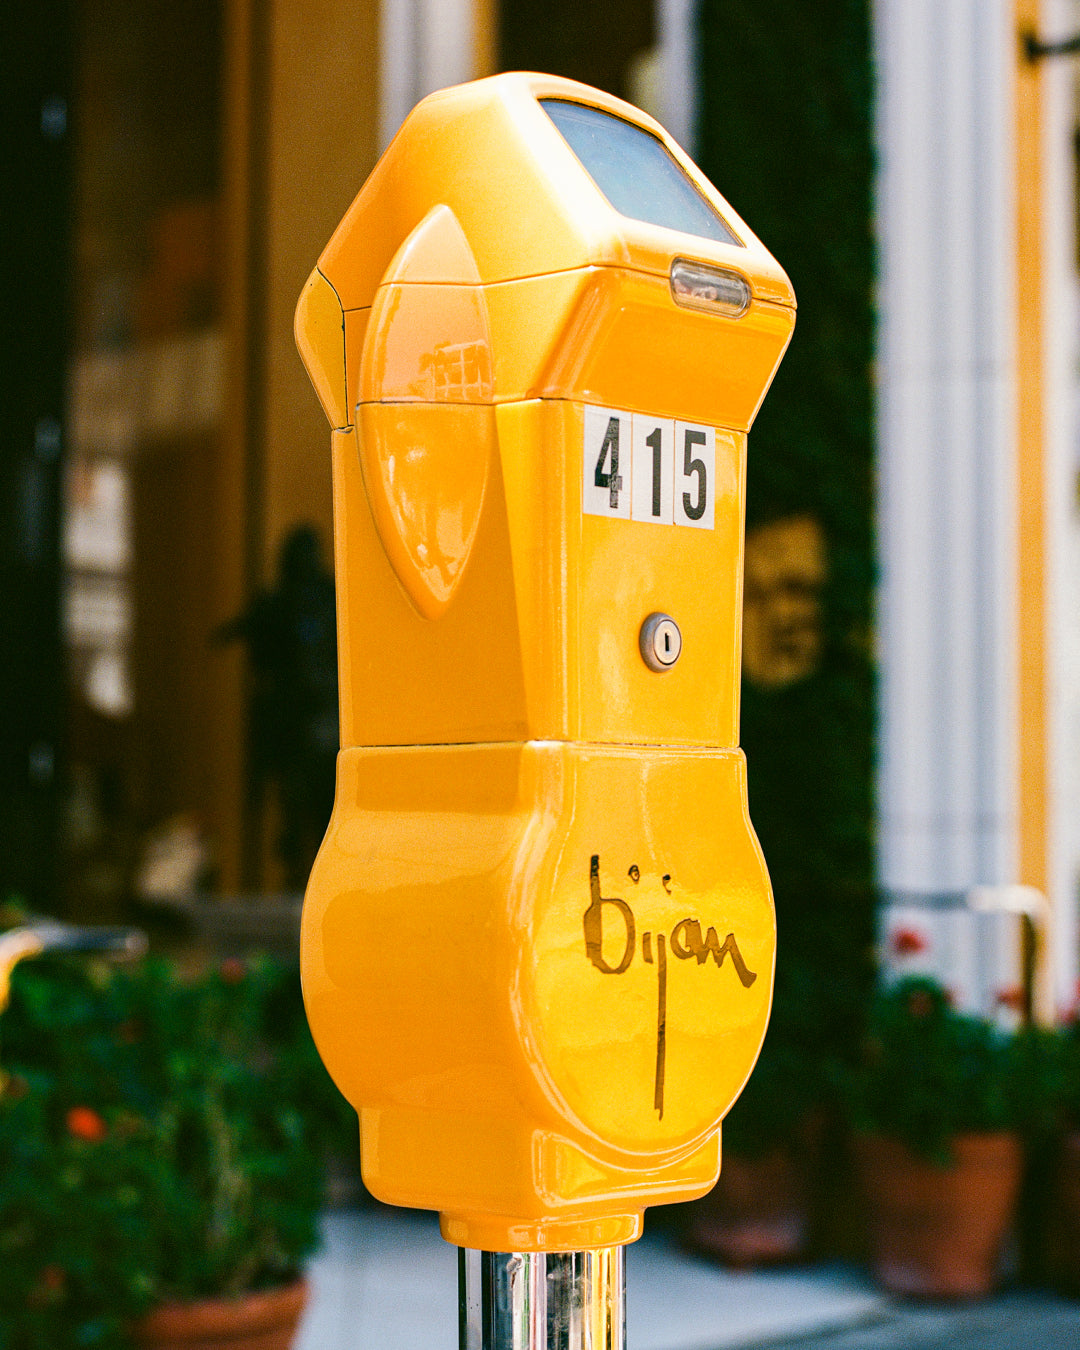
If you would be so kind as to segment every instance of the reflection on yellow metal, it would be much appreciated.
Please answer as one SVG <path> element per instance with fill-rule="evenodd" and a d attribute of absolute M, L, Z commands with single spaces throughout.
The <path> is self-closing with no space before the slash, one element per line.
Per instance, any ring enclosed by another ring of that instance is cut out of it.
<path fill-rule="evenodd" d="M 644 1205 L 697 1196 L 713 1183 L 719 1163 L 719 1123 L 751 1071 L 769 1018 L 776 933 L 767 873 L 747 814 L 744 758 L 737 747 L 745 437 L 794 326 L 794 296 L 781 268 L 675 144 L 647 116 L 598 91 L 551 77 L 509 74 L 432 95 L 411 114 L 326 248 L 316 271 L 341 306 L 345 357 L 313 316 L 316 279 L 298 308 L 298 343 L 333 425 L 343 742 L 334 815 L 305 900 L 301 963 L 310 1021 L 329 1070 L 360 1113 L 365 1180 L 383 1200 L 438 1209 L 449 1241 L 486 1250 L 570 1250 L 619 1244 L 638 1234 Z M 641 159 L 627 183 L 612 177 L 609 134 Z M 343 383 L 350 403 L 341 419 L 329 394 Z M 671 218 L 665 202 L 683 195 L 685 215 Z M 574 139 L 580 117 L 593 141 Z"/>
<path fill-rule="evenodd" d="M 338 299 L 326 278 L 316 268 L 308 279 L 297 307 L 295 326 L 297 345 L 324 410 L 333 427 L 342 426 L 351 420 L 345 382 L 345 339 L 343 314 Z"/>
<path fill-rule="evenodd" d="M 468 244 L 450 208 L 437 205 L 407 237 L 375 295 L 361 359 L 360 456 L 371 509 L 388 557 L 406 593 L 423 616 L 437 619 L 447 607 L 461 579 L 475 539 L 495 445 L 491 353 L 484 289 Z"/>

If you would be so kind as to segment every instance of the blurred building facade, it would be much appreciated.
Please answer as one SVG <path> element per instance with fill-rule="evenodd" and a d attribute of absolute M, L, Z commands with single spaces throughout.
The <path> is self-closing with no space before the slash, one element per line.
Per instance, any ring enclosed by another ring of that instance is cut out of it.
<path fill-rule="evenodd" d="M 875 0 L 878 100 L 879 339 L 878 372 L 880 741 L 878 760 L 879 876 L 900 905 L 944 903 L 977 887 L 997 888 L 1006 907 L 1031 902 L 1008 887 L 1024 886 L 1040 894 L 1037 1002 L 1044 1016 L 1072 1005 L 1077 975 L 1077 885 L 1080 843 L 1080 619 L 1076 601 L 1080 559 L 1077 320 L 1076 57 L 1027 54 L 1028 36 L 1048 43 L 1080 32 L 1080 10 L 1071 0 Z"/>
<path fill-rule="evenodd" d="M 225 894 L 283 889 L 275 804 L 248 792 L 250 671 L 241 648 L 211 639 L 271 585 L 280 547 L 296 527 L 311 527 L 328 546 L 332 530 L 327 427 L 292 344 L 292 307 L 315 258 L 407 110 L 431 89 L 507 68 L 549 69 L 604 87 L 649 109 L 693 152 L 702 88 L 724 78 L 722 34 L 711 34 L 706 62 L 699 25 L 713 12 L 688 0 L 274 0 L 199 0 L 180 9 L 158 0 L 66 0 L 52 22 L 71 34 L 66 140 L 72 200 L 68 406 L 64 419 L 63 527 L 57 534 L 68 694 L 63 741 L 67 904 L 85 917 L 107 914 L 148 869 L 179 893 L 198 884 Z M 877 529 L 880 584 L 875 636 L 879 683 L 876 856 L 879 886 L 901 901 L 960 895 L 975 887 L 1030 886 L 1048 898 L 1038 993 L 1044 1012 L 1072 998 L 1077 968 L 1077 877 L 1080 864 L 1080 437 L 1078 433 L 1076 58 L 1027 59 L 1022 33 L 1055 39 L 1080 30 L 1076 0 L 871 0 L 878 160 Z M 747 662 L 762 689 L 808 677 L 817 659 L 817 598 L 828 564 L 818 525 L 795 512 L 790 528 L 766 523 L 748 556 Z M 790 641 L 775 661 L 768 644 L 782 589 L 798 596 Z"/>
<path fill-rule="evenodd" d="M 296 865 L 279 857 L 281 796 L 251 791 L 261 751 L 251 743 L 254 672 L 243 645 L 213 640 L 272 587 L 278 553 L 293 530 L 310 527 L 327 550 L 333 533 L 327 427 L 292 344 L 292 312 L 301 287 L 326 240 L 407 111 L 428 91 L 512 64 L 557 68 L 630 96 L 651 79 L 657 20 L 650 0 L 546 6 L 474 0 L 340 4 L 338 0 L 199 0 L 181 9 L 153 0 L 56 0 L 45 21 L 19 25 L 9 49 L 13 72 L 32 55 L 50 63 L 56 31 L 67 35 L 68 65 L 13 93 L 31 123 L 47 104 L 64 109 L 62 204 L 52 217 L 70 221 L 70 240 L 51 245 L 71 311 L 50 366 L 66 374 L 67 398 L 55 398 L 64 436 L 47 589 L 57 611 L 54 650 L 26 662 L 31 686 L 43 663 L 58 674 L 53 723 L 10 753 L 20 801 L 56 758 L 27 817 L 47 819 L 25 871 L 9 870 L 2 884 L 35 904 L 59 905 L 86 918 L 109 917 L 133 890 L 264 892 L 295 886 Z M 30 182 L 42 174 L 36 124 L 21 168 Z M 65 861 L 48 880 L 39 863 L 59 847 Z M 683 124 L 693 83 L 680 78 Z M 39 602 L 27 631 L 41 627 Z"/>

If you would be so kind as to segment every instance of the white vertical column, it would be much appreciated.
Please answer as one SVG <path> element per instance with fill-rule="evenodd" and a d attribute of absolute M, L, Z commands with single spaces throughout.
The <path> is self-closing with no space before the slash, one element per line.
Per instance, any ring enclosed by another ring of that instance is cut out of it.
<path fill-rule="evenodd" d="M 1049 818 L 1048 825 L 1048 873 L 1051 904 L 1051 970 L 1053 1002 L 1058 1009 L 1070 1005 L 1076 992 L 1078 935 L 1076 895 L 1080 857 L 1080 510 L 1077 495 L 1080 476 L 1078 349 L 1077 319 L 1080 312 L 1076 258 L 1075 165 L 1072 142 L 1077 113 L 1075 85 L 1076 57 L 1045 61 L 1043 102 L 1045 363 L 1047 629 Z M 1044 0 L 1041 36 L 1051 41 L 1080 31 L 1080 5 L 1074 0 Z"/>
<path fill-rule="evenodd" d="M 681 146 L 693 157 L 696 151 L 697 84 L 696 5 L 693 0 L 657 0 L 656 10 L 660 61 L 660 95 L 663 105 L 657 113 L 658 119 Z"/>
<path fill-rule="evenodd" d="M 1015 880 L 1016 831 L 1015 696 L 1015 314 L 1012 104 L 1016 43 L 1011 0 L 876 0 L 879 174 L 877 210 L 881 270 L 879 350 L 879 497 L 881 702 L 879 773 L 879 879 L 886 888 L 908 891 L 952 891 Z"/>
<path fill-rule="evenodd" d="M 382 0 L 380 14 L 380 148 L 385 148 L 412 107 L 430 92 L 471 79 L 475 72 L 476 18 L 474 0 Z"/>

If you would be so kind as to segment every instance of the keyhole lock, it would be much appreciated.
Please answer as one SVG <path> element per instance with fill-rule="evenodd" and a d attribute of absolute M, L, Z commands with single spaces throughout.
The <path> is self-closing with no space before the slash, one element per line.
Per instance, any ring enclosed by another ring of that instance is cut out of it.
<path fill-rule="evenodd" d="M 681 633 L 677 623 L 668 615 L 656 612 L 649 615 L 642 625 L 639 636 L 639 648 L 645 664 L 652 670 L 661 673 L 672 668 L 681 653 L 682 641 Z"/>

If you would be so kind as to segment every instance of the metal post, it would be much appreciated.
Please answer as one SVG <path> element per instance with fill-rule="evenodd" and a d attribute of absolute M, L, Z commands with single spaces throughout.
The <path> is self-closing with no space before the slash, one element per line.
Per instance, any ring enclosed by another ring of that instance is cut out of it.
<path fill-rule="evenodd" d="M 625 1282 L 624 1247 L 615 1247 L 564 1253 L 497 1253 L 459 1248 L 459 1350 L 625 1350 Z"/>

